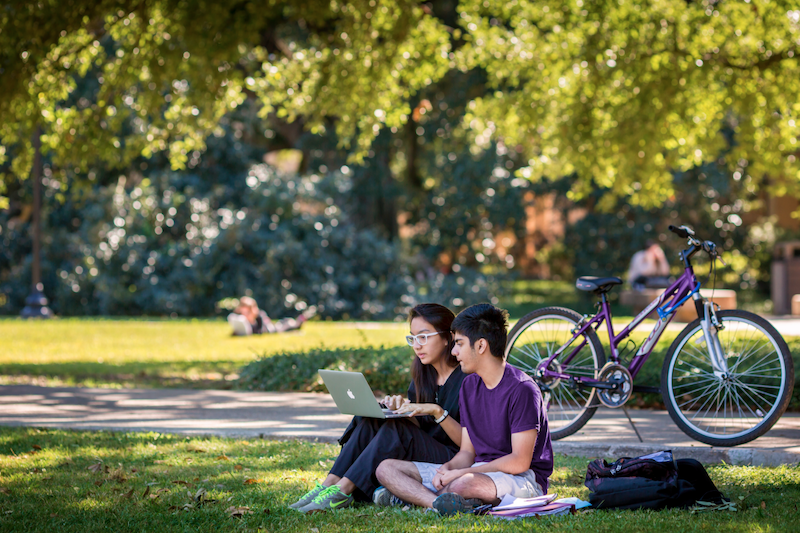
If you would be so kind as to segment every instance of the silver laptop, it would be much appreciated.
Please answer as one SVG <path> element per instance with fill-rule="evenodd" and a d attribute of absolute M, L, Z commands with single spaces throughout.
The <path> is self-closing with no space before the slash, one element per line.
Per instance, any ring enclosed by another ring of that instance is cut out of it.
<path fill-rule="evenodd" d="M 341 413 L 381 419 L 410 417 L 407 413 L 398 414 L 389 409 L 382 408 L 375 396 L 362 373 L 355 372 L 335 371 L 319 369 L 319 373 Z"/>

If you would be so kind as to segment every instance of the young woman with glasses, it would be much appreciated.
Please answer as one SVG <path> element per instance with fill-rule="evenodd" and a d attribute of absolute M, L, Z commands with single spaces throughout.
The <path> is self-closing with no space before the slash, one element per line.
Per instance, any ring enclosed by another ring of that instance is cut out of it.
<path fill-rule="evenodd" d="M 410 335 L 405 338 L 415 354 L 411 369 L 412 379 L 406 399 L 399 395 L 386 397 L 382 403 L 398 412 L 411 414 L 414 418 L 382 419 L 355 417 L 340 440 L 342 450 L 325 480 L 290 506 L 304 513 L 325 511 L 349 506 L 355 501 L 368 501 L 374 497 L 391 497 L 385 490 L 375 493 L 378 483 L 374 472 L 383 459 L 396 459 L 444 464 L 458 452 L 461 438 L 458 398 L 464 376 L 455 357 L 451 354 L 452 336 L 450 329 L 454 316 L 450 310 L 440 304 L 420 304 L 409 312 Z"/>

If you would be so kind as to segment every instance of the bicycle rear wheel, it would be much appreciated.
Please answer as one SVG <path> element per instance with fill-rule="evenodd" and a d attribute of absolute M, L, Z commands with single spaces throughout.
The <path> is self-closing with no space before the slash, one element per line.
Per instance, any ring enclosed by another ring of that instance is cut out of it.
<path fill-rule="evenodd" d="M 662 395 L 671 417 L 681 430 L 698 441 L 717 446 L 734 446 L 751 441 L 768 431 L 785 411 L 791 398 L 794 382 L 794 370 L 790 352 L 783 338 L 768 321 L 752 313 L 736 310 L 727 310 L 716 313 L 724 328 L 717 333 L 727 364 L 727 372 L 716 371 L 712 366 L 700 320 L 693 321 L 678 336 L 668 350 L 662 371 Z"/>
<path fill-rule="evenodd" d="M 536 381 L 545 397 L 548 413 L 548 421 L 551 438 L 557 440 L 568 436 L 579 430 L 594 414 L 598 405 L 595 396 L 595 389 L 576 387 L 568 380 L 539 378 L 535 375 L 537 367 L 574 336 L 571 332 L 581 319 L 581 315 L 569 309 L 552 307 L 532 312 L 522 318 L 509 333 L 506 349 L 507 361 L 532 376 Z M 595 377 L 605 363 L 605 354 L 597 334 L 590 329 L 572 344 L 584 342 L 584 346 L 570 361 L 565 360 L 573 350 L 568 349 L 551 363 L 550 369 L 576 377 Z"/>

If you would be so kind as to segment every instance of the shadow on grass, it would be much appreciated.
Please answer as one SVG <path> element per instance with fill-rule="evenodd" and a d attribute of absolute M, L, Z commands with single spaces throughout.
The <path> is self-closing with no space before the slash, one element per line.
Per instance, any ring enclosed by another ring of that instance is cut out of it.
<path fill-rule="evenodd" d="M 95 531 L 248 531 L 258 530 L 295 532 L 322 531 L 428 531 L 432 528 L 446 532 L 477 531 L 619 532 L 642 531 L 787 531 L 800 517 L 795 502 L 800 501 L 800 467 L 761 468 L 714 465 L 708 470 L 718 487 L 739 506 L 739 513 L 692 513 L 686 510 L 652 511 L 598 511 L 562 517 L 510 521 L 467 515 L 445 518 L 417 510 L 407 511 L 363 505 L 319 515 L 303 515 L 286 507 L 324 475 L 339 447 L 332 445 L 274 441 L 213 438 L 187 438 L 151 433 L 80 432 L 26 428 L 4 428 L 0 433 L 0 531 L 57 531 L 64 533 Z M 551 489 L 562 497 L 589 497 L 582 483 L 588 459 L 556 457 Z M 239 518 L 232 517 L 232 509 L 242 511 Z"/>
<path fill-rule="evenodd" d="M 119 364 L 83 362 L 78 363 L 12 364 L 0 364 L 0 384 L 33 384 L 55 386 L 67 386 L 127 388 L 189 388 L 212 389 L 231 389 L 242 365 L 241 361 L 213 361 L 165 362 L 150 361 Z"/>

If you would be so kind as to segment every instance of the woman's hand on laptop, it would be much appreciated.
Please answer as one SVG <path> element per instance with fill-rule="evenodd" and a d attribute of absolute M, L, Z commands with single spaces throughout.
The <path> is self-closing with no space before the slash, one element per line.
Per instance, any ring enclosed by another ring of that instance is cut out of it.
<path fill-rule="evenodd" d="M 380 403 L 384 405 L 388 409 L 397 410 L 406 403 L 409 401 L 405 400 L 402 395 L 397 395 L 391 396 L 387 395 Z"/>
<path fill-rule="evenodd" d="M 436 404 L 426 403 L 411 403 L 407 400 L 404 404 L 395 411 L 398 413 L 408 413 L 412 416 L 417 416 L 428 415 L 438 419 L 443 415 L 444 409 L 440 406 Z"/>

